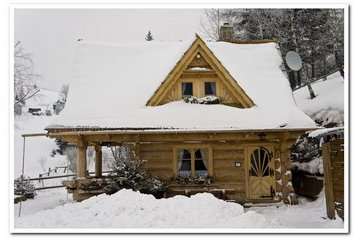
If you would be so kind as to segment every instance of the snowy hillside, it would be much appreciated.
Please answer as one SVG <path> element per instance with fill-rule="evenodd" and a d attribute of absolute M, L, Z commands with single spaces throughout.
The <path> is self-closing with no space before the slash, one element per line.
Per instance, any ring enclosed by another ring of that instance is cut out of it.
<path fill-rule="evenodd" d="M 312 87 L 317 98 L 311 99 L 307 87 L 303 87 L 293 92 L 297 104 L 299 108 L 312 118 L 314 121 L 318 122 L 323 126 L 331 125 L 338 126 L 344 126 L 344 79 L 340 76 L 339 71 L 327 77 L 327 80 L 320 80 L 312 84 Z"/>

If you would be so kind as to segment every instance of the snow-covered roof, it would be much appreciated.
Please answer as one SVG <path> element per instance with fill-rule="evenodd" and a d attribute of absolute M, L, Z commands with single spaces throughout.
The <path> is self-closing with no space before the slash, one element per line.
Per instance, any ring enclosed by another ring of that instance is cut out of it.
<path fill-rule="evenodd" d="M 147 128 L 189 130 L 237 130 L 314 128 L 315 124 L 310 118 L 297 108 L 287 79 L 279 68 L 282 62 L 275 43 L 257 44 L 237 44 L 221 42 L 211 42 L 205 43 L 239 85 L 254 102 L 255 107 L 244 109 L 222 105 L 210 105 L 188 104 L 182 101 L 178 101 L 159 106 L 145 106 L 148 101 L 194 41 L 168 42 L 158 42 L 154 41 L 113 45 L 86 42 L 81 40 L 78 44 L 74 75 L 70 84 L 70 90 L 65 108 L 49 128 L 87 127 L 114 128 L 134 128 L 143 129 Z"/>
<path fill-rule="evenodd" d="M 40 88 L 38 93 L 34 96 L 30 98 L 26 101 L 26 107 L 46 107 L 54 105 L 60 97 L 60 93 L 58 92 L 43 88 Z"/>

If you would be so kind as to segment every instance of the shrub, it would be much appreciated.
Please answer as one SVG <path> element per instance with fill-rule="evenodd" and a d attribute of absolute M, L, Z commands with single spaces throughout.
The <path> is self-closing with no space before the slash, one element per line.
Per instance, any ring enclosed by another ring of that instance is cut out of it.
<path fill-rule="evenodd" d="M 26 196 L 24 197 L 33 199 L 36 195 L 35 187 L 34 186 L 29 179 L 29 176 L 26 180 L 25 178 L 23 179 L 20 175 L 20 177 L 14 180 L 14 194 L 17 195 Z"/>
<path fill-rule="evenodd" d="M 215 96 L 208 96 L 201 98 L 197 98 L 193 96 L 183 98 L 184 102 L 192 104 L 220 104 L 221 101 L 220 98 L 219 98 Z"/>
<path fill-rule="evenodd" d="M 308 137 L 308 134 L 303 135 L 305 136 L 300 136 L 296 143 L 291 147 L 291 158 L 292 162 L 297 162 L 299 163 L 308 162 L 314 159 L 319 158 L 320 158 L 322 154 L 320 146 L 320 144 L 317 138 L 312 137 Z"/>
<path fill-rule="evenodd" d="M 175 183 L 180 184 L 201 184 L 208 185 L 212 184 L 212 177 L 208 176 L 200 176 L 194 177 L 188 176 L 190 177 L 185 177 L 177 176 L 179 177 L 175 177 L 172 179 Z"/>
<path fill-rule="evenodd" d="M 163 196 L 168 187 L 165 183 L 158 178 L 154 177 L 147 173 L 146 169 L 144 167 L 145 161 L 134 158 L 134 151 L 130 150 L 129 146 L 117 146 L 111 148 L 112 153 L 114 160 L 113 168 L 114 172 L 110 175 L 107 182 L 108 184 L 104 187 L 104 191 L 108 194 L 112 194 L 124 188 L 129 189 L 143 193 L 147 194 L 151 194 L 158 198 Z"/>

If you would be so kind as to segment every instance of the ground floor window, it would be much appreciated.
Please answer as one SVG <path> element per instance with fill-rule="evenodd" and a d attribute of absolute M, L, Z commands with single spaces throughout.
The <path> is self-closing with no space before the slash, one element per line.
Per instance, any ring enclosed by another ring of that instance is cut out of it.
<path fill-rule="evenodd" d="M 179 150 L 178 157 L 178 175 L 182 177 L 197 176 L 202 176 L 204 177 L 208 175 L 208 154 L 207 149 L 201 148 L 190 148 L 188 149 L 183 149 Z"/>

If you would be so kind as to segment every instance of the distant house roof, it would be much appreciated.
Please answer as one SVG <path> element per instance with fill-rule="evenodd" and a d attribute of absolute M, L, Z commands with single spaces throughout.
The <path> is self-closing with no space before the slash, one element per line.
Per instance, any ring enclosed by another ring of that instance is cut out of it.
<path fill-rule="evenodd" d="M 178 101 L 156 106 L 146 106 L 148 102 L 163 84 L 167 77 L 198 38 L 191 41 L 173 42 L 145 41 L 138 43 L 128 43 L 115 45 L 92 43 L 84 41 L 78 42 L 74 76 L 70 84 L 70 90 L 65 108 L 55 120 L 47 129 L 56 128 L 96 127 L 106 129 L 116 128 L 159 129 L 194 130 L 241 130 L 314 128 L 315 124 L 310 118 L 297 108 L 287 79 L 279 68 L 282 61 L 275 43 L 253 44 L 238 44 L 222 42 L 208 42 L 204 43 L 210 50 L 253 103 L 252 107 L 243 109 L 224 105 L 211 105 L 189 104 L 182 101 Z"/>
<path fill-rule="evenodd" d="M 25 106 L 29 108 L 36 107 L 52 107 L 52 105 L 54 105 L 60 97 L 60 92 L 58 92 L 48 89 L 43 88 L 39 88 L 39 92 L 34 96 L 28 99 Z"/>

